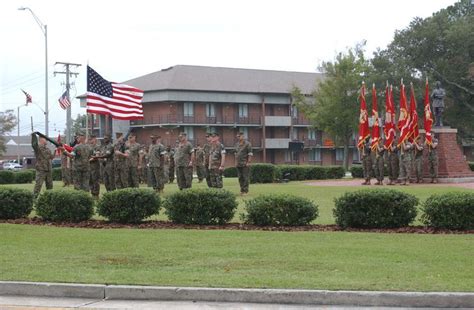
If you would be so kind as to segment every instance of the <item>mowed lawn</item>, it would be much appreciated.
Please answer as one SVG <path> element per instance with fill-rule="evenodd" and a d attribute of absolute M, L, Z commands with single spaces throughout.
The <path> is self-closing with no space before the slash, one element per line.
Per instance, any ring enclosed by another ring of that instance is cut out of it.
<path fill-rule="evenodd" d="M 307 182 L 288 182 L 290 183 L 268 184 L 250 184 L 250 195 L 243 197 L 237 196 L 239 206 L 235 216 L 232 222 L 240 222 L 240 213 L 244 212 L 244 200 L 250 199 L 259 195 L 275 193 L 290 194 L 308 198 L 318 204 L 319 208 L 319 217 L 313 222 L 316 224 L 335 224 L 332 212 L 334 205 L 334 198 L 338 197 L 348 191 L 364 189 L 368 187 L 334 186 L 318 186 L 308 185 Z M 435 193 L 443 193 L 451 191 L 473 191 L 468 189 L 458 188 L 450 186 L 432 186 L 428 185 L 403 187 L 401 186 L 382 187 L 399 190 L 412 194 L 419 198 L 420 203 L 427 199 L 431 195 Z M 236 178 L 224 178 L 224 188 L 236 194 L 240 193 L 238 182 Z M 164 198 L 178 190 L 176 183 L 166 185 L 165 188 Z M 33 184 L 17 184 L 13 185 L 4 185 L 11 186 L 33 190 Z M 162 208 L 160 215 L 152 217 L 152 219 L 168 220 Z M 193 183 L 193 188 L 206 188 L 205 182 L 199 184 L 195 179 Z M 54 188 L 61 188 L 63 183 L 54 181 Z M 106 192 L 103 184 L 101 187 L 101 193 Z M 418 220 L 414 224 L 419 225 L 421 224 Z M 373 185 L 371 188 L 380 188 Z M 145 185 L 140 186 L 145 187 Z"/>

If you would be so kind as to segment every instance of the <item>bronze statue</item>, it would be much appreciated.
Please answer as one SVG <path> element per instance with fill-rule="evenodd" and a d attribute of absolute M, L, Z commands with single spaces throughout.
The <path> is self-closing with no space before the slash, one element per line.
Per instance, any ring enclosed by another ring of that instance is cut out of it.
<path fill-rule="evenodd" d="M 433 108 L 434 109 L 435 121 L 435 126 L 440 127 L 438 126 L 443 126 L 442 118 L 442 114 L 444 110 L 445 105 L 444 102 L 444 98 L 446 94 L 445 90 L 442 87 L 441 89 L 441 85 L 440 81 L 436 81 L 436 87 L 433 91 L 431 96 Z"/>

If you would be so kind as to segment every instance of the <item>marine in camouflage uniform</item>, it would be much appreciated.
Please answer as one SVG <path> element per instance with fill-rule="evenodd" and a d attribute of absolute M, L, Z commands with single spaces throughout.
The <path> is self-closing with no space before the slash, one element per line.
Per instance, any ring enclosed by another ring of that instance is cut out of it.
<path fill-rule="evenodd" d="M 437 183 L 438 181 L 438 155 L 437 153 L 438 141 L 437 139 L 433 137 L 432 143 L 428 145 L 428 155 L 429 167 L 430 171 L 431 183 Z"/>
<path fill-rule="evenodd" d="M 128 187 L 128 178 L 127 174 L 128 170 L 127 164 L 128 166 L 127 156 L 125 153 L 125 143 L 123 135 L 121 133 L 117 133 L 117 140 L 114 146 L 114 167 L 115 185 L 117 189 L 120 189 Z"/>
<path fill-rule="evenodd" d="M 374 149 L 375 151 L 375 158 L 374 173 L 377 180 L 376 186 L 377 185 L 383 185 L 384 173 L 384 152 L 385 150 L 383 146 L 383 140 L 379 139 L 377 144 L 376 144 Z"/>
<path fill-rule="evenodd" d="M 205 164 L 205 154 L 203 148 L 199 145 L 198 145 L 195 151 L 196 173 L 198 178 L 198 182 L 200 183 L 202 182 L 206 175 Z"/>
<path fill-rule="evenodd" d="M 127 154 L 128 180 L 128 186 L 138 188 L 139 186 L 139 174 L 138 170 L 141 168 L 140 155 L 140 144 L 136 143 L 136 137 L 133 133 L 129 135 L 128 142 L 126 145 L 126 149 L 125 153 Z"/>
<path fill-rule="evenodd" d="M 249 190 L 250 170 L 250 166 L 251 159 L 253 155 L 252 148 L 250 142 L 246 141 L 243 133 L 240 131 L 237 135 L 238 142 L 235 147 L 236 151 L 235 157 L 239 183 L 241 195 L 247 194 Z"/>
<path fill-rule="evenodd" d="M 140 183 L 146 184 L 148 185 L 149 172 L 148 171 L 149 169 L 148 164 L 149 160 L 148 151 L 147 147 L 143 144 L 139 153 L 140 161 L 142 163 L 141 168 L 139 172 L 139 179 Z"/>
<path fill-rule="evenodd" d="M 212 142 L 210 154 L 209 159 L 209 170 L 211 187 L 216 188 L 223 188 L 223 173 L 226 153 L 224 145 L 220 142 L 218 133 L 214 133 L 210 136 L 212 136 Z"/>
<path fill-rule="evenodd" d="M 169 146 L 165 149 L 165 153 L 163 157 L 163 162 L 164 178 L 164 182 L 165 184 L 169 182 L 169 178 L 170 160 L 170 148 Z"/>
<path fill-rule="evenodd" d="M 74 146 L 71 152 L 64 151 L 64 153 L 71 158 L 73 158 L 73 163 L 72 168 L 74 187 L 77 190 L 83 190 L 89 193 L 90 187 L 90 161 L 89 163 L 91 153 L 89 145 L 85 143 L 85 135 L 82 133 L 78 133 L 78 144 Z"/>
<path fill-rule="evenodd" d="M 365 181 L 361 184 L 364 185 L 371 185 L 370 181 L 372 176 L 372 164 L 371 151 L 369 139 L 368 137 L 362 144 L 360 148 L 360 152 L 363 166 L 363 172 Z"/>
<path fill-rule="evenodd" d="M 111 141 L 111 137 L 107 134 L 104 138 L 103 143 L 100 154 L 101 156 L 103 168 L 103 179 L 105 187 L 107 191 L 111 191 L 115 190 L 115 184 L 114 161 L 114 154 L 115 152 L 114 147 Z"/>
<path fill-rule="evenodd" d="M 180 190 L 193 187 L 192 186 L 193 170 L 194 152 L 192 144 L 187 140 L 187 136 L 184 132 L 179 134 L 179 143 L 175 151 L 174 157 L 176 169 L 176 174 L 178 186 Z"/>
<path fill-rule="evenodd" d="M 153 189 L 161 193 L 164 189 L 165 178 L 164 171 L 164 155 L 166 154 L 166 150 L 161 141 L 161 137 L 152 135 L 151 137 L 152 143 L 149 148 L 149 159 L 148 163 L 150 170 L 150 174 L 151 184 Z"/>
<path fill-rule="evenodd" d="M 31 138 L 31 144 L 33 148 L 36 159 L 35 167 L 36 173 L 35 183 L 34 190 L 34 197 L 36 198 L 41 190 L 43 184 L 44 182 L 48 190 L 53 188 L 52 171 L 52 159 L 54 158 L 54 154 L 46 145 L 46 139 L 41 137 L 38 142 L 38 138 L 36 133 L 32 133 Z"/>
<path fill-rule="evenodd" d="M 71 159 L 65 155 L 63 154 L 61 154 L 61 174 L 63 185 L 64 187 L 68 186 L 72 184 L 71 177 Z"/>
<path fill-rule="evenodd" d="M 423 145 L 421 145 L 421 140 L 419 136 L 415 139 L 413 147 L 414 151 L 414 168 L 416 180 L 417 183 L 423 183 Z"/>
<path fill-rule="evenodd" d="M 91 135 L 89 139 L 90 155 L 90 181 L 89 183 L 92 196 L 96 199 L 98 199 L 100 191 L 100 162 L 98 158 L 100 155 L 100 147 L 97 143 L 97 139 L 95 135 Z"/>
<path fill-rule="evenodd" d="M 400 177 L 401 185 L 405 185 L 409 184 L 410 180 L 411 171 L 412 165 L 412 159 L 411 155 L 412 145 L 409 141 L 406 140 L 400 144 L 400 171 L 399 175 Z"/>
<path fill-rule="evenodd" d="M 167 151 L 169 160 L 168 173 L 168 181 L 169 183 L 173 183 L 175 178 L 175 158 L 174 160 L 175 152 L 176 148 L 171 148 L 171 146 L 168 146 Z"/>
<path fill-rule="evenodd" d="M 206 144 L 204 144 L 203 149 L 205 161 L 205 176 L 208 187 L 211 187 L 210 175 L 209 170 L 209 159 L 211 147 L 211 142 L 212 138 L 211 138 L 210 134 L 206 134 Z"/>
<path fill-rule="evenodd" d="M 387 149 L 387 165 L 388 171 L 389 181 L 388 185 L 395 185 L 396 182 L 398 178 L 399 170 L 399 164 L 398 149 L 395 143 L 391 143 L 393 144 Z"/>

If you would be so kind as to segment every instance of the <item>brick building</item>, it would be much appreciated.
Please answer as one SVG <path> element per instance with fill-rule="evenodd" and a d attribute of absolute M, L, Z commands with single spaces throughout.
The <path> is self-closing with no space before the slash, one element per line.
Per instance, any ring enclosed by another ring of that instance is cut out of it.
<path fill-rule="evenodd" d="M 101 137 L 105 131 L 118 132 L 127 132 L 130 127 L 137 133 L 138 142 L 148 144 L 151 133 L 161 135 L 164 145 L 172 145 L 176 142 L 179 132 L 183 131 L 187 133 L 188 139 L 195 145 L 204 145 L 206 132 L 218 132 L 225 147 L 231 150 L 236 142 L 236 133 L 242 130 L 254 148 L 254 162 L 316 164 L 321 165 L 342 164 L 343 156 L 343 148 L 336 148 L 332 140 L 323 133 L 312 128 L 307 119 L 292 105 L 291 90 L 293 86 L 298 86 L 308 96 L 323 76 L 317 73 L 292 72 L 178 65 L 124 82 L 144 90 L 143 105 L 144 119 L 139 121 L 126 121 L 112 120 L 102 116 L 97 116 L 96 129 Z M 298 141 L 303 143 L 304 149 L 298 153 L 289 151 L 289 141 Z M 349 156 L 358 162 L 358 153 L 351 147 Z M 226 165 L 233 165 L 234 157 L 230 150 Z M 81 97 L 81 104 L 85 107 L 85 98 Z"/>

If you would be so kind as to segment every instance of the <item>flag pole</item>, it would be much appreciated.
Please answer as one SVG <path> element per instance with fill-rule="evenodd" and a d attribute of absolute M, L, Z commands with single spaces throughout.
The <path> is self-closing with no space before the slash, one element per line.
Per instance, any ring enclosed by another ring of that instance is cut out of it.
<path fill-rule="evenodd" d="M 85 133 L 86 137 L 86 140 L 88 140 L 89 134 L 88 128 L 89 126 L 88 127 L 89 121 L 89 117 L 88 119 L 89 113 L 86 112 L 86 129 L 85 127 L 86 131 Z"/>

